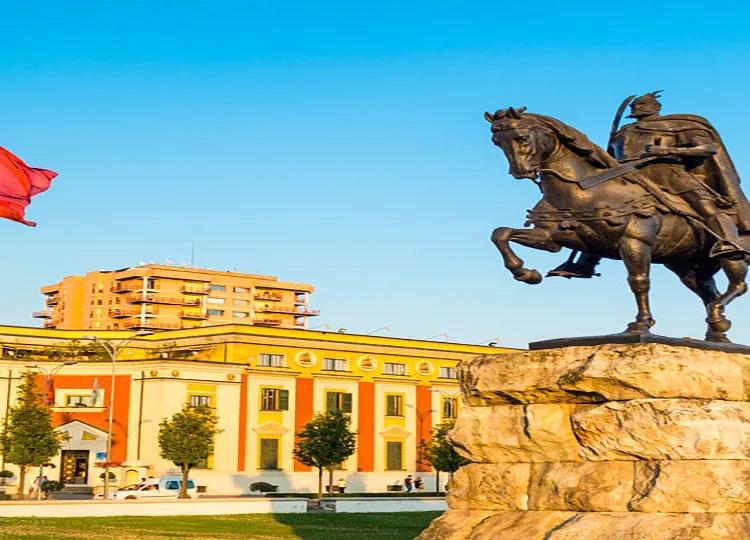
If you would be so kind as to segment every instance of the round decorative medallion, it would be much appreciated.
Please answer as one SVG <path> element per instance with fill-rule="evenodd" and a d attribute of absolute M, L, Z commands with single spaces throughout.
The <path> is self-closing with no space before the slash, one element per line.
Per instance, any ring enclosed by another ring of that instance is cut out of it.
<path fill-rule="evenodd" d="M 235 379 L 235 374 L 230 373 L 230 374 L 227 375 L 227 379 L 230 381 L 234 381 Z"/>
<path fill-rule="evenodd" d="M 297 354 L 295 358 L 296 363 L 301 366 L 306 368 L 313 367 L 316 363 L 316 358 L 314 354 L 310 352 L 305 351 Z"/>
<path fill-rule="evenodd" d="M 150 374 L 151 377 L 157 377 L 159 373 L 158 370 L 150 370 L 149 374 Z"/>
<path fill-rule="evenodd" d="M 171 374 L 174 377 L 178 377 L 180 374 L 181 373 L 177 370 L 173 370 L 172 369 Z"/>
<path fill-rule="evenodd" d="M 417 364 L 417 372 L 421 375 L 426 376 L 430 375 L 434 372 L 434 368 L 431 362 L 426 361 L 422 361 Z"/>
<path fill-rule="evenodd" d="M 377 362 L 374 357 L 369 356 L 365 356 L 360 358 L 357 362 L 358 367 L 362 370 L 367 372 L 375 370 L 377 366 Z"/>

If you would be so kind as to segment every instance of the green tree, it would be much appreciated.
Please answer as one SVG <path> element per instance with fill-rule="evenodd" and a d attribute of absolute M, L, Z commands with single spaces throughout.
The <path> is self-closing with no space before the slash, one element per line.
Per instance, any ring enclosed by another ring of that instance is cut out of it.
<path fill-rule="evenodd" d="M 16 405 L 10 408 L 7 426 L 0 437 L 0 445 L 6 461 L 15 464 L 19 467 L 19 488 L 18 495 L 22 500 L 24 496 L 26 474 L 29 468 L 34 466 L 39 467 L 47 462 L 60 451 L 61 442 L 65 439 L 65 435 L 55 431 L 52 421 L 51 410 L 45 405 L 43 394 L 36 384 L 35 373 L 26 371 L 22 375 L 22 381 L 18 389 Z"/>
<path fill-rule="evenodd" d="M 158 440 L 163 458 L 171 461 L 181 469 L 182 475 L 180 498 L 187 498 L 187 483 L 190 470 L 213 453 L 216 435 L 222 431 L 216 428 L 218 419 L 210 408 L 203 406 L 192 407 L 186 404 L 181 412 L 176 413 L 169 419 L 161 420 Z"/>
<path fill-rule="evenodd" d="M 436 471 L 436 491 L 440 492 L 440 485 L 439 476 L 440 472 L 448 472 L 451 479 L 454 472 L 464 465 L 469 463 L 469 461 L 457 453 L 454 447 L 448 438 L 448 432 L 454 427 L 454 421 L 439 424 L 431 431 L 431 439 L 428 441 L 422 441 L 419 446 L 420 457 L 422 461 L 432 466 Z"/>
<path fill-rule="evenodd" d="M 350 431 L 350 415 L 337 410 L 333 410 L 318 414 L 297 433 L 298 442 L 293 452 L 295 457 L 303 464 L 318 468 L 318 497 L 322 498 L 322 478 L 324 469 L 329 470 L 329 493 L 332 489 L 333 481 L 333 475 L 335 468 L 354 453 L 356 446 L 356 433 Z"/>

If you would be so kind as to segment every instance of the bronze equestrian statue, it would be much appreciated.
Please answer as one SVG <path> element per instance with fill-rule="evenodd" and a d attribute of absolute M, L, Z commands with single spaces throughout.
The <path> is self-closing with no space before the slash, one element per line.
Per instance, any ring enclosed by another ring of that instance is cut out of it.
<path fill-rule="evenodd" d="M 692 115 L 661 115 L 657 92 L 627 99 L 618 112 L 609 144 L 610 155 L 578 131 L 556 119 L 511 108 L 484 115 L 492 125 L 492 141 L 504 151 L 514 178 L 531 178 L 542 191 L 542 198 L 529 213 L 526 225 L 534 225 L 532 229 L 497 228 L 491 236 L 507 267 L 517 280 L 536 285 L 543 280 L 539 271 L 523 268 L 523 262 L 511 249 L 510 242 L 557 253 L 563 246 L 575 250 L 569 259 L 547 275 L 567 277 L 593 277 L 596 265 L 602 257 L 623 260 L 638 309 L 636 319 L 627 326 L 626 333 L 648 333 L 654 323 L 649 306 L 650 268 L 652 262 L 664 264 L 701 298 L 707 310 L 707 341 L 730 342 L 726 335 L 731 325 L 724 315 L 725 305 L 746 292 L 747 261 L 750 256 L 750 206 L 739 185 L 739 176 L 716 130 L 703 118 Z M 721 269 L 728 278 L 727 291 L 719 293 L 713 276 Z M 629 103 L 634 122 L 617 129 L 620 114 Z M 577 251 L 582 255 L 574 260 Z"/>

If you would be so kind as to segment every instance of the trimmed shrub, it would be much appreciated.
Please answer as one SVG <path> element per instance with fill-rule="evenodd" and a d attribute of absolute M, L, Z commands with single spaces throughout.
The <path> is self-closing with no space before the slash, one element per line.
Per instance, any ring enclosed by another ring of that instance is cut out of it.
<path fill-rule="evenodd" d="M 255 492 L 268 493 L 277 492 L 278 486 L 265 482 L 255 482 L 249 485 L 249 491 Z"/>

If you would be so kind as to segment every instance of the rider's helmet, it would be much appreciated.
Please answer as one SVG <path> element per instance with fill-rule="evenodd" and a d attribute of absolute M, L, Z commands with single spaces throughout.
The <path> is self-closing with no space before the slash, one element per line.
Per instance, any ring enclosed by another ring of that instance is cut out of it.
<path fill-rule="evenodd" d="M 661 104 L 658 99 L 661 90 L 645 94 L 634 99 L 630 105 L 631 113 L 627 118 L 635 118 L 637 119 L 658 114 L 661 109 Z"/>

